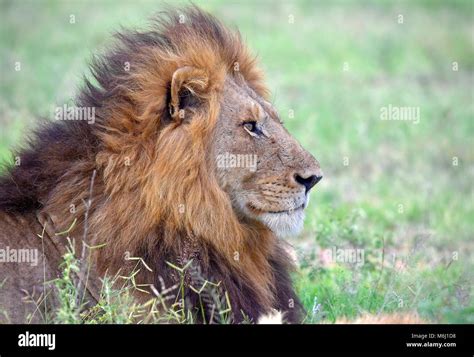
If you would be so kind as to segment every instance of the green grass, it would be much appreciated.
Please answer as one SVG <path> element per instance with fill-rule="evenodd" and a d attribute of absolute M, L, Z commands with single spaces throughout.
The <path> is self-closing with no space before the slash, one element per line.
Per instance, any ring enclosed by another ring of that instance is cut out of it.
<path fill-rule="evenodd" d="M 472 1 L 386 1 L 285 1 L 273 3 L 263 0 L 250 3 L 245 1 L 196 1 L 229 24 L 238 26 L 251 48 L 258 54 L 273 93 L 273 100 L 290 132 L 320 161 L 325 176 L 312 195 L 303 234 L 292 241 L 298 253 L 301 269 L 294 277 L 297 289 L 307 309 L 320 306 L 306 321 L 322 322 L 344 317 L 353 318 L 364 312 L 416 311 L 424 318 L 434 322 L 474 323 L 474 196 L 473 192 L 474 160 L 474 98 L 473 91 L 474 55 L 472 33 L 474 11 Z M 0 71 L 0 161 L 11 161 L 10 148 L 21 143 L 37 116 L 49 116 L 53 107 L 73 98 L 92 53 L 102 50 L 113 32 L 121 25 L 145 26 L 149 14 L 158 9 L 156 1 L 44 1 L 0 1 Z M 420 123 L 380 120 L 380 108 L 390 105 L 420 107 Z M 360 266 L 345 262 L 328 262 L 321 259 L 321 252 L 335 247 L 345 249 L 363 249 L 365 262 Z M 22 71 L 14 71 L 16 61 L 21 62 Z M 75 15 L 75 24 L 69 24 L 71 14 Z M 457 62 L 458 70 L 453 71 L 453 62 Z M 403 23 L 398 23 L 399 15 L 403 15 Z M 291 14 L 295 23 L 288 23 Z"/>

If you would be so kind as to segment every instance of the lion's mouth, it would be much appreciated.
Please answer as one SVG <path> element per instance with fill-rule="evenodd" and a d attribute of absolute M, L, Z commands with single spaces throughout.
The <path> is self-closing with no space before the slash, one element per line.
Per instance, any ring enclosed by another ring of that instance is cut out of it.
<path fill-rule="evenodd" d="M 259 208 L 248 202 L 247 206 L 249 210 L 253 213 L 258 215 L 261 214 L 272 214 L 276 215 L 281 214 L 285 214 L 290 215 L 295 213 L 301 210 L 301 211 L 305 209 L 305 204 L 303 204 L 295 208 L 293 208 L 286 210 L 276 210 L 278 211 L 271 210 L 267 210 Z"/>
<path fill-rule="evenodd" d="M 265 211 L 265 213 L 274 214 L 289 214 L 287 215 L 294 214 L 296 212 L 304 209 L 304 205 L 301 205 L 301 206 L 287 210 L 275 211 Z"/>

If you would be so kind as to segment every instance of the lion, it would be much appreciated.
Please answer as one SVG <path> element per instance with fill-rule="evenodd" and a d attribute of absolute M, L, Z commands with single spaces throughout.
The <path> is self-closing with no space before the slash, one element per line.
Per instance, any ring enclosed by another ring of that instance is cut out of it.
<path fill-rule="evenodd" d="M 287 323 L 299 323 L 304 315 L 304 310 L 292 286 L 290 274 L 294 268 L 283 238 L 297 234 L 302 228 L 310 191 L 322 177 L 319 162 L 288 133 L 271 101 L 255 57 L 251 55 L 237 31 L 230 30 L 214 17 L 192 5 L 180 10 L 166 10 L 155 17 L 149 30 L 118 33 L 111 50 L 91 62 L 92 79 L 86 79 L 75 101 L 77 108 L 93 109 L 94 116 L 84 120 L 58 120 L 46 122 L 34 133 L 27 147 L 15 154 L 20 164 L 9 167 L 0 180 L 0 248 L 12 250 L 26 248 L 37 250 L 39 254 L 37 265 L 22 263 L 2 263 L 0 301 L 10 322 L 46 322 L 43 311 L 54 308 L 54 291 L 45 284 L 60 276 L 59 266 L 67 248 L 68 237 L 74 243 L 76 254 L 91 249 L 90 274 L 78 273 L 91 304 L 98 300 L 101 278 L 131 270 L 131 257 L 141 259 L 145 265 L 134 277 L 139 286 L 150 286 L 136 292 L 136 299 L 143 301 L 161 286 L 172 286 L 180 281 L 175 268 L 191 264 L 204 280 L 217 282 L 229 300 L 234 324 L 246 321 L 257 322 L 259 317 L 274 310 L 282 312 Z M 186 269 L 183 280 L 186 305 L 192 308 L 199 303 L 191 275 Z M 43 303 L 35 305 L 21 303 L 26 294 Z"/>

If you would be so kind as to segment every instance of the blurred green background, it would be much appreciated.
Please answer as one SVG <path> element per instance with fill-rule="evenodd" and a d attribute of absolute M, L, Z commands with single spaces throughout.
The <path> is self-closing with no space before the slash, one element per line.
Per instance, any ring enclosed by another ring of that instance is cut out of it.
<path fill-rule="evenodd" d="M 428 321 L 474 323 L 474 198 L 473 192 L 474 158 L 473 76 L 474 70 L 474 1 L 286 1 L 195 1 L 230 26 L 238 27 L 265 70 L 273 101 L 290 132 L 320 161 L 325 177 L 313 193 L 303 234 L 292 241 L 299 257 L 300 269 L 295 278 L 297 290 L 309 312 L 307 322 L 331 322 L 342 316 L 352 319 L 365 312 L 374 314 L 402 311 L 416 312 Z M 126 0 L 70 1 L 0 1 L 0 162 L 12 161 L 10 149 L 21 144 L 38 116 L 51 116 L 52 108 L 73 100 L 93 53 L 102 52 L 119 26 L 145 28 L 150 15 L 160 9 L 162 2 Z M 380 120 L 381 109 L 390 105 L 415 107 L 420 109 L 420 122 Z M 364 249 L 364 265 L 322 260 L 326 249 Z"/>

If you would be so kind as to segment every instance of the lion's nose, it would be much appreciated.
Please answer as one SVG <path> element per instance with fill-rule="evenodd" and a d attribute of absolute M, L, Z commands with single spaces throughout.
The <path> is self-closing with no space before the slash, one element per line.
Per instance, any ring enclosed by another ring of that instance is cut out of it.
<path fill-rule="evenodd" d="M 313 187 L 321 180 L 323 176 L 321 174 L 317 175 L 310 175 L 306 177 L 302 176 L 296 173 L 294 177 L 296 182 L 297 182 L 305 187 L 305 193 L 308 193 L 312 187 Z"/>

